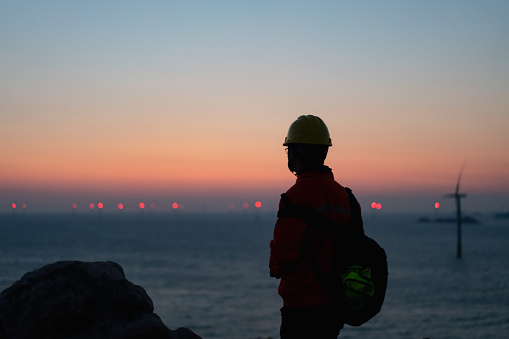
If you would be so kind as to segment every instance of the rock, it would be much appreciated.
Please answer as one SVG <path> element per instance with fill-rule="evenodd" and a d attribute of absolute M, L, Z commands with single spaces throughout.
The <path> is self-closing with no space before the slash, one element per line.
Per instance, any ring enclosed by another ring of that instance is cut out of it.
<path fill-rule="evenodd" d="M 47 339 L 85 339 L 89 338 L 120 339 L 194 339 L 201 338 L 189 329 L 181 328 L 175 331 L 170 330 L 153 311 L 153 303 L 143 288 L 126 280 L 122 266 L 113 262 L 95 262 L 63 261 L 50 264 L 27 274 L 0 294 L 0 339 L 42 338 Z"/>

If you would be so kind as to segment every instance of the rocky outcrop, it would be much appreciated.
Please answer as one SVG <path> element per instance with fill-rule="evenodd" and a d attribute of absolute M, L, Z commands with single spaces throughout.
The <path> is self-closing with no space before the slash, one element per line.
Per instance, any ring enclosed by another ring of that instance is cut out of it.
<path fill-rule="evenodd" d="M 75 339 L 101 338 L 108 339 L 195 339 L 200 337 L 188 329 L 180 328 L 175 331 L 170 330 L 153 311 L 153 303 L 143 288 L 128 281 L 121 266 L 113 262 L 95 262 L 64 261 L 51 264 L 26 274 L 19 280 L 0 294 L 0 339 L 28 338 Z"/>

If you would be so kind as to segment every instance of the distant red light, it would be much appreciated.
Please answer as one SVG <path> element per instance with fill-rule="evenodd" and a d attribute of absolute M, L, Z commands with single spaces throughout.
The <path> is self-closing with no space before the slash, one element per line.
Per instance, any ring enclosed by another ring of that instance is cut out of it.
<path fill-rule="evenodd" d="M 13 204 L 11 205 L 14 210 L 16 208 L 16 204 L 15 203 L 11 203 Z"/>
<path fill-rule="evenodd" d="M 174 202 L 173 204 L 172 202 L 172 208 L 175 209 L 179 208 L 179 207 L 178 203 Z"/>
<path fill-rule="evenodd" d="M 145 204 L 142 202 L 139 203 L 139 208 L 142 209 L 146 208 L 145 207 Z"/>
<path fill-rule="evenodd" d="M 434 206 L 435 206 L 435 209 L 437 209 L 441 206 L 440 205 L 437 201 Z"/>
<path fill-rule="evenodd" d="M 101 209 L 103 208 L 103 203 L 101 202 L 98 203 L 98 208 Z"/>
<path fill-rule="evenodd" d="M 22 204 L 23 209 L 26 209 L 27 208 L 27 204 L 25 203 Z"/>
<path fill-rule="evenodd" d="M 94 205 L 95 204 L 91 203 L 90 202 L 89 207 L 92 211 L 94 209 Z"/>
<path fill-rule="evenodd" d="M 121 210 L 124 208 L 124 205 L 121 203 L 118 204 L 118 209 Z"/>
<path fill-rule="evenodd" d="M 255 203 L 255 207 L 258 208 L 260 208 L 262 204 L 261 203 L 260 201 L 256 201 Z"/>
<path fill-rule="evenodd" d="M 248 209 L 249 208 L 249 204 L 247 203 L 243 203 L 243 207 L 244 209 Z"/>
<path fill-rule="evenodd" d="M 77 208 L 77 204 L 75 203 L 73 203 L 72 206 L 73 209 L 76 209 Z"/>
<path fill-rule="evenodd" d="M 376 202 L 372 202 L 371 204 L 371 208 L 375 209 L 377 207 L 377 203 Z"/>
<path fill-rule="evenodd" d="M 380 210 L 382 207 L 381 203 L 377 203 L 376 205 L 376 209 Z"/>

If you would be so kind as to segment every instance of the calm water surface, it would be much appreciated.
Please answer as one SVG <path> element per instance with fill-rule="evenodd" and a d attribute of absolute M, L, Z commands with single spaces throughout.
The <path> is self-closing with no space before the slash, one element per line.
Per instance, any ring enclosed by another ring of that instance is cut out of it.
<path fill-rule="evenodd" d="M 145 288 L 154 303 L 155 311 L 169 328 L 188 327 L 204 338 L 278 338 L 281 301 L 277 293 L 278 281 L 268 276 L 269 241 L 272 237 L 275 213 L 253 214 L 83 215 L 28 215 L 22 216 L 0 215 L 0 290 L 5 289 L 27 272 L 58 260 L 114 261 L 122 265 L 128 280 Z M 429 224 L 416 222 L 417 215 L 381 215 L 365 220 L 366 233 L 377 240 L 385 249 L 389 258 L 389 283 L 385 303 L 380 314 L 367 324 L 357 328 L 346 326 L 339 338 L 509 338 L 509 220 L 497 220 L 488 216 L 481 218 L 482 224 L 463 226 L 463 259 L 456 259 L 456 229 L 454 224 Z"/>

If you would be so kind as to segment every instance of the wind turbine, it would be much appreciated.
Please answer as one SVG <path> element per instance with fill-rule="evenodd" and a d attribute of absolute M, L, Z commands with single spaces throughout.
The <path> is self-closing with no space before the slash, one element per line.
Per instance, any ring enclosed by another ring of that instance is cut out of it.
<path fill-rule="evenodd" d="M 467 194 L 459 193 L 460 180 L 463 170 L 465 166 L 465 162 L 461 167 L 457 182 L 455 193 L 444 195 L 444 198 L 455 198 L 456 205 L 457 223 L 457 259 L 462 257 L 461 234 L 461 224 L 462 220 L 461 213 L 461 198 L 465 198 Z"/>

